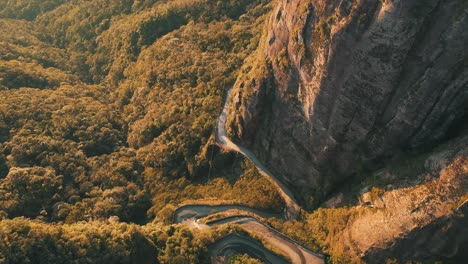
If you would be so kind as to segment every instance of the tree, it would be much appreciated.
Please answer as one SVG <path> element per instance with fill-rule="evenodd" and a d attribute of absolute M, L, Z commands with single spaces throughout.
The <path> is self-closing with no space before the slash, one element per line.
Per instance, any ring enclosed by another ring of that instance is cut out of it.
<path fill-rule="evenodd" d="M 0 208 L 8 213 L 10 217 L 25 216 L 34 218 L 40 215 L 46 216 L 51 213 L 54 200 L 62 194 L 63 177 L 57 176 L 52 168 L 44 168 L 34 167 L 32 168 L 12 168 L 6 177 L 0 184 Z"/>

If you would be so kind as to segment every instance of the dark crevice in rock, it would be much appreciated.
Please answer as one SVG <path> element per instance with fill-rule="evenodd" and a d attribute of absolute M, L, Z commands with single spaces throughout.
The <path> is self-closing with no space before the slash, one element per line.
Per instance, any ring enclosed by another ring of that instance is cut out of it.
<path fill-rule="evenodd" d="M 310 4 L 306 18 L 305 23 L 302 30 L 303 39 L 303 43 L 302 44 L 304 48 L 304 56 L 301 60 L 309 62 L 313 60 L 311 48 L 309 47 L 308 43 L 312 43 L 313 28 L 314 30 L 313 24 L 315 17 L 315 11 L 312 4 L 311 6 Z"/>

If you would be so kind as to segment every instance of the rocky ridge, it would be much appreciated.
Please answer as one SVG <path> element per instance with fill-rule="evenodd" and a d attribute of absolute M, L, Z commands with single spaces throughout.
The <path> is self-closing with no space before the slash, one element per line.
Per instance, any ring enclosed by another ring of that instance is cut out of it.
<path fill-rule="evenodd" d="M 228 133 L 250 149 L 277 175 L 284 175 L 281 180 L 295 188 L 299 194 L 321 200 L 339 184 L 365 166 L 373 166 L 376 162 L 408 148 L 433 146 L 457 129 L 457 124 L 466 123 L 467 88 L 468 74 L 466 46 L 468 38 L 468 8 L 465 1 L 456 0 L 440 1 L 384 1 L 370 0 L 348 1 L 323 1 L 286 0 L 278 2 L 270 18 L 263 42 L 256 56 L 247 62 L 235 86 L 232 99 L 234 103 L 228 119 Z"/>
<path fill-rule="evenodd" d="M 465 215 L 468 213 L 468 146 L 456 145 L 467 141 L 466 137 L 455 141 L 445 149 L 434 153 L 427 158 L 424 165 L 425 169 L 417 178 L 413 179 L 413 184 L 409 186 L 402 186 L 397 183 L 393 186 L 389 186 L 380 192 L 375 191 L 361 195 L 361 205 L 350 209 L 359 211 L 355 218 L 341 234 L 344 244 L 349 246 L 352 255 L 357 255 L 368 263 L 382 263 L 389 259 L 393 259 L 402 262 L 412 259 L 460 260 L 467 257 L 463 250 L 468 243 L 467 229 L 468 221 Z"/>

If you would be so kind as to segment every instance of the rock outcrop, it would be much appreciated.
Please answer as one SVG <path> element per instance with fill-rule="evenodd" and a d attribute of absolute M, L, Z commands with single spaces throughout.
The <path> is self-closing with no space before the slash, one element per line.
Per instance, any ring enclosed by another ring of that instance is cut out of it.
<path fill-rule="evenodd" d="M 466 51 L 468 40 L 468 6 L 465 0 L 418 0 L 412 1 L 390 0 L 330 0 L 280 0 L 274 9 L 258 53 L 247 62 L 234 88 L 233 105 L 228 122 L 230 136 L 253 150 L 260 160 L 287 184 L 293 187 L 302 197 L 309 195 L 320 200 L 341 182 L 361 168 L 406 149 L 437 144 L 460 124 L 467 123 L 468 85 L 468 55 Z"/>
<path fill-rule="evenodd" d="M 464 215 L 468 214 L 468 203 L 466 202 L 452 214 L 438 218 L 426 226 L 414 229 L 403 237 L 395 239 L 387 248 L 370 248 L 364 258 L 367 263 L 383 263 L 387 260 L 396 260 L 402 262 L 406 260 L 415 258 L 422 259 L 438 259 L 450 261 L 449 263 L 463 263 L 468 256 L 467 252 L 464 250 L 468 244 L 468 236 L 459 235 L 468 233 L 468 220 Z"/>
<path fill-rule="evenodd" d="M 468 219 L 466 215 L 468 211 L 468 146 L 460 144 L 468 140 L 466 136 L 457 140 L 448 145 L 445 150 L 436 152 L 428 157 L 425 162 L 425 169 L 416 182 L 409 186 L 387 190 L 375 196 L 370 205 L 354 208 L 358 213 L 341 235 L 342 239 L 349 249 L 348 255 L 362 257 L 366 263 L 384 263 L 389 259 L 397 260 L 400 264 L 408 260 L 425 260 L 429 259 L 442 260 L 450 260 L 456 263 L 468 257 L 468 253 L 464 250 L 468 244 Z"/>

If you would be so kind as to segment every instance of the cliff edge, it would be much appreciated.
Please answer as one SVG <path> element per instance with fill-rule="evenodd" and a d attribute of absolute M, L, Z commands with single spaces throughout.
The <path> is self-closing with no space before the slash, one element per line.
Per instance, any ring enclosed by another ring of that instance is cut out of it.
<path fill-rule="evenodd" d="M 231 137 L 253 150 L 259 159 L 306 201 L 320 201 L 338 185 L 364 167 L 372 167 L 380 161 L 406 150 L 433 147 L 459 131 L 467 121 L 468 90 L 468 55 L 466 51 L 468 36 L 468 2 L 461 0 L 427 0 L 409 1 L 387 0 L 327 1 L 283 0 L 278 2 L 271 15 L 261 44 L 257 53 L 246 61 L 234 88 L 227 130 Z"/>

